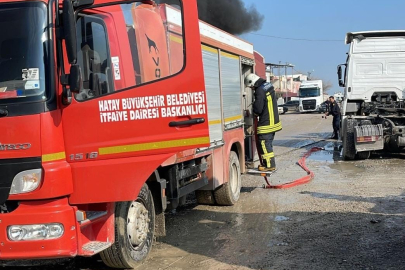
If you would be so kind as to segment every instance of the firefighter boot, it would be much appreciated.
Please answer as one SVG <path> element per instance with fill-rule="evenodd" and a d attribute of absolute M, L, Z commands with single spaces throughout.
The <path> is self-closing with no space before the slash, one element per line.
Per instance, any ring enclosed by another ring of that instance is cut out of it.
<path fill-rule="evenodd" d="M 275 162 L 274 153 L 269 153 L 271 154 L 265 154 L 261 157 L 263 157 L 263 161 L 264 165 L 259 165 L 258 169 L 259 171 L 268 172 L 276 171 L 276 167 Z"/>

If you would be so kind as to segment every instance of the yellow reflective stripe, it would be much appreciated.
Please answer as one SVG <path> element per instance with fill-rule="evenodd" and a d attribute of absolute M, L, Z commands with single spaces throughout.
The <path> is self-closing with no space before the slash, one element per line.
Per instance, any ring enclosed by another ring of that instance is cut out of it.
<path fill-rule="evenodd" d="M 261 143 L 264 155 L 265 154 L 269 153 L 267 151 L 267 149 L 265 145 L 265 140 L 262 140 Z"/>
<path fill-rule="evenodd" d="M 269 112 L 270 126 L 274 126 L 275 120 L 274 116 L 273 103 L 272 98 L 270 94 L 269 93 L 267 97 L 268 101 L 268 108 Z"/>
<path fill-rule="evenodd" d="M 200 45 L 202 46 L 202 50 L 213 53 L 217 54 L 218 52 L 218 50 L 214 48 L 204 45 Z"/>
<path fill-rule="evenodd" d="M 267 168 L 271 167 L 271 162 L 270 158 L 265 158 L 267 164 L 266 165 Z"/>
<path fill-rule="evenodd" d="M 203 144 L 210 144 L 210 137 L 201 137 L 199 138 L 195 138 L 176 140 L 166 141 L 154 142 L 138 144 L 127 145 L 99 148 L 99 155 L 107 155 L 125 153 L 144 151 L 171 148 L 200 145 Z"/>
<path fill-rule="evenodd" d="M 268 128 L 281 127 L 281 122 L 278 123 L 274 125 L 270 125 L 262 126 L 258 127 L 258 129 L 264 129 Z"/>
<path fill-rule="evenodd" d="M 271 158 L 275 157 L 275 156 L 274 152 L 269 153 L 265 154 L 262 156 L 265 158 Z"/>
<path fill-rule="evenodd" d="M 213 121 L 209 121 L 209 125 L 214 125 L 221 124 L 221 120 L 211 120 Z"/>
<path fill-rule="evenodd" d="M 229 122 L 238 120 L 242 120 L 243 116 L 242 118 L 242 115 L 240 115 L 231 117 L 225 119 L 225 122 Z"/>
<path fill-rule="evenodd" d="M 222 56 L 233 59 L 239 60 L 239 57 L 235 55 L 229 53 L 223 52 L 221 50 L 221 56 Z"/>
<path fill-rule="evenodd" d="M 62 160 L 66 158 L 66 156 L 65 152 L 58 152 L 60 153 L 55 153 L 42 155 L 42 162 L 50 162 L 60 160 Z"/>
<path fill-rule="evenodd" d="M 262 159 L 266 161 L 266 167 L 271 167 L 271 157 L 270 157 L 266 155 L 262 155 Z"/>
<path fill-rule="evenodd" d="M 281 122 L 279 122 L 279 123 L 273 126 L 264 126 L 258 127 L 258 131 L 259 135 L 261 133 L 270 133 L 281 130 L 282 128 Z"/>
<path fill-rule="evenodd" d="M 178 43 L 183 44 L 183 39 L 179 37 L 172 35 L 170 35 L 170 40 L 175 42 Z"/>
<path fill-rule="evenodd" d="M 263 134 L 274 133 L 279 131 L 283 129 L 281 128 L 277 129 L 267 130 L 260 130 L 259 129 L 258 134 Z"/>

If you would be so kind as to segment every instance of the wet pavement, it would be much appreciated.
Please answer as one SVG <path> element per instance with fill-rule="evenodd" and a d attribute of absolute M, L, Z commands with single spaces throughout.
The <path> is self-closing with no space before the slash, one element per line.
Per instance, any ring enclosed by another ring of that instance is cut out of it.
<path fill-rule="evenodd" d="M 331 135 L 331 119 L 325 120 L 318 114 L 287 114 L 281 116 L 283 131 L 277 134 L 274 142 L 278 171 L 269 179 L 274 184 L 285 183 L 307 175 L 296 163 L 302 155 L 313 147 L 322 147 L 324 150 L 312 154 L 307 161 L 308 167 L 315 172 L 315 178 L 308 184 L 285 190 L 266 190 L 261 187 L 264 183 L 263 178 L 256 176 L 244 176 L 242 192 L 239 202 L 233 207 L 199 206 L 193 201 L 175 213 L 167 214 L 167 236 L 159 239 L 154 246 L 148 260 L 138 268 L 147 270 L 164 269 L 334 269 L 405 269 L 405 193 L 404 176 L 405 158 L 401 155 L 387 155 L 373 154 L 370 160 L 345 162 L 341 157 L 341 146 L 339 142 L 325 139 Z M 96 258 L 80 259 L 53 269 L 108 269 Z"/>

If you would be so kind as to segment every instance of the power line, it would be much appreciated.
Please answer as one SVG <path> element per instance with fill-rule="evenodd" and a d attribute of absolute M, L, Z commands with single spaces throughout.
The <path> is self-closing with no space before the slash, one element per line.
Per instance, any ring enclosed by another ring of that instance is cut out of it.
<path fill-rule="evenodd" d="M 260 34 L 252 33 L 248 33 L 246 34 L 260 36 L 277 39 L 291 40 L 298 41 L 318 42 L 342 42 L 343 44 L 343 40 L 323 39 L 309 39 L 299 38 L 283 37 L 270 35 Z"/>

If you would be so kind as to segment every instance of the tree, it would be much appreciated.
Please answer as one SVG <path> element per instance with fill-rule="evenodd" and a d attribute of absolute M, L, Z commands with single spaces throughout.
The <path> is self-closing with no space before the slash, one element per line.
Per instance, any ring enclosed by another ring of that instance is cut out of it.
<path fill-rule="evenodd" d="M 328 92 L 328 90 L 332 89 L 333 85 L 333 83 L 329 80 L 325 81 L 327 80 L 323 80 L 317 77 L 311 77 L 311 80 L 322 80 L 323 82 L 323 91 L 324 93 Z"/>
<path fill-rule="evenodd" d="M 332 89 L 333 85 L 333 83 L 329 80 L 327 81 L 323 81 L 323 91 L 326 92 L 331 89 Z"/>

